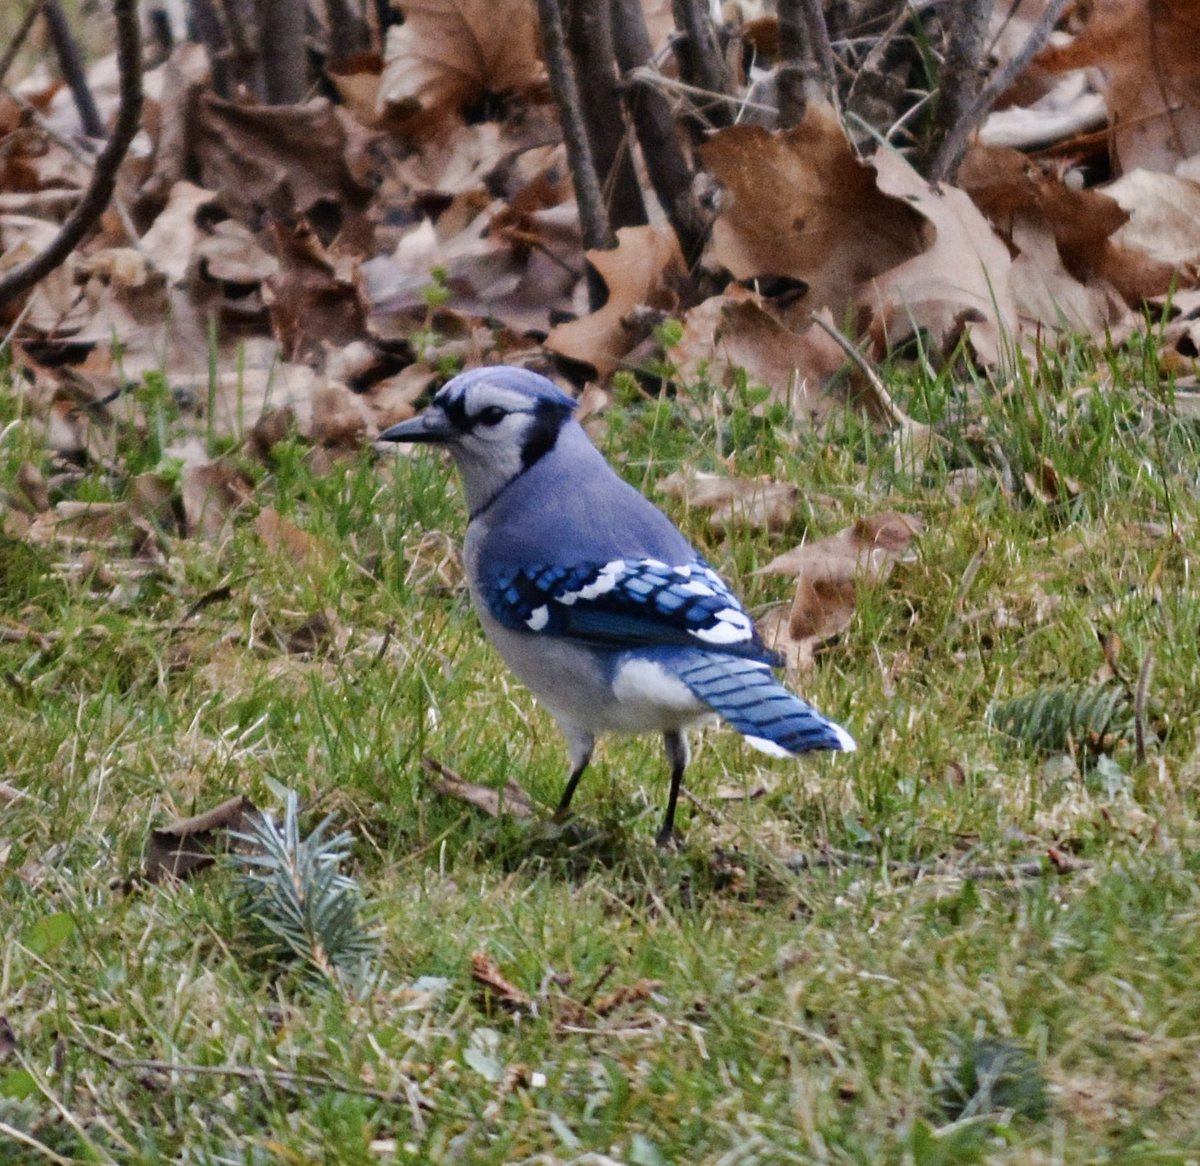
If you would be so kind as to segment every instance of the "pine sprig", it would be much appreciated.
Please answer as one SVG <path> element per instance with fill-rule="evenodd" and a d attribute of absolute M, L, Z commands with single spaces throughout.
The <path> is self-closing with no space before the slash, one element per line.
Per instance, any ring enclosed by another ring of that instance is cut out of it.
<path fill-rule="evenodd" d="M 245 897 L 243 915 L 259 934 L 260 948 L 269 958 L 286 963 L 298 963 L 327 979 L 338 980 L 347 973 L 360 971 L 374 953 L 375 944 L 362 918 L 363 894 L 358 882 L 338 869 L 349 855 L 352 838 L 347 831 L 331 836 L 332 817 L 325 818 L 305 837 L 301 837 L 297 794 L 287 790 L 282 823 L 265 813 L 247 833 L 236 836 L 251 852 L 240 856 L 243 871 L 240 882 Z"/>
<path fill-rule="evenodd" d="M 1048 752 L 1057 752 L 1074 746 L 1107 753 L 1118 741 L 1130 738 L 1134 732 L 1135 720 L 1133 701 L 1124 686 L 1113 683 L 1095 685 L 1070 685 L 1046 687 L 991 705 L 987 717 L 992 727 L 1014 739 Z"/>

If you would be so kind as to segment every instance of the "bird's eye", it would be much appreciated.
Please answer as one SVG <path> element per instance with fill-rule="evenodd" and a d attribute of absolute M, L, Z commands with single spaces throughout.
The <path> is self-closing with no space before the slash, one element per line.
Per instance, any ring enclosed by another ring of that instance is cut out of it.
<path fill-rule="evenodd" d="M 499 406 L 493 405 L 484 408 L 475 417 L 476 422 L 488 426 L 494 426 L 504 419 L 506 415 L 506 410 Z"/>

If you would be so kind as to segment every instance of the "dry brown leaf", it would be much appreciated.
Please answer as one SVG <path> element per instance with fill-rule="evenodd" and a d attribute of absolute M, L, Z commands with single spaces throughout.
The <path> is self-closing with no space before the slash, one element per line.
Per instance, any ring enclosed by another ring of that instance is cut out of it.
<path fill-rule="evenodd" d="M 1059 506 L 1065 499 L 1078 497 L 1082 490 L 1081 484 L 1075 479 L 1061 475 L 1052 460 L 1044 456 L 1040 458 L 1036 471 L 1025 472 L 1023 479 L 1029 494 L 1046 506 Z"/>
<path fill-rule="evenodd" d="M 570 293 L 577 281 L 578 218 L 573 208 L 566 208 L 571 221 L 564 225 L 554 220 L 565 212 L 560 207 L 534 216 L 538 232 L 527 239 L 513 239 L 510 232 L 492 230 L 500 204 L 489 203 L 457 231 L 444 214 L 436 226 L 427 220 L 406 233 L 391 255 L 378 256 L 363 263 L 361 272 L 371 309 L 371 329 L 375 335 L 407 339 L 414 330 L 430 326 L 426 291 L 433 285 L 432 269 L 442 269 L 444 286 L 450 291 L 449 308 L 472 316 L 503 319 L 511 328 L 548 332 L 551 310 L 568 306 Z M 463 208 L 469 211 L 475 204 L 464 199 Z"/>
<path fill-rule="evenodd" d="M 535 814 L 535 808 L 527 793 L 512 779 L 507 779 L 502 790 L 476 784 L 466 780 L 452 770 L 429 757 L 423 757 L 421 764 L 426 771 L 434 775 L 430 780 L 430 784 L 437 793 L 469 804 L 494 818 L 506 813 L 521 819 L 531 819 Z"/>
<path fill-rule="evenodd" d="M 215 540 L 222 535 L 233 512 L 248 501 L 252 495 L 253 483 L 244 473 L 232 465 L 220 462 L 184 466 L 181 478 L 181 493 L 187 531 L 189 535 Z"/>
<path fill-rule="evenodd" d="M 924 250 L 925 221 L 905 202 L 880 192 L 874 171 L 857 160 L 832 110 L 813 104 L 798 128 L 776 134 L 754 126 L 737 126 L 714 134 L 700 149 L 705 166 L 722 185 L 731 201 L 713 225 L 710 257 L 740 279 L 782 275 L 803 281 L 810 289 L 803 303 L 807 308 L 830 307 L 836 319 L 841 319 L 857 288 Z"/>
<path fill-rule="evenodd" d="M 65 543 L 69 545 L 107 544 L 125 530 L 128 522 L 128 507 L 123 503 L 82 502 L 65 500 L 57 503 L 53 509 L 39 514 L 29 528 L 26 536 L 31 543 L 40 544 Z"/>
<path fill-rule="evenodd" d="M 687 278 L 686 267 L 674 233 L 667 227 L 643 226 L 624 228 L 617 232 L 618 246 L 611 250 L 586 252 L 588 260 L 604 280 L 609 292 L 608 299 L 602 308 L 577 320 L 554 327 L 546 341 L 546 347 L 562 356 L 594 367 L 600 377 L 607 377 L 645 333 L 630 320 L 635 309 L 646 307 L 671 311 L 678 308 L 679 300 L 675 289 Z"/>
<path fill-rule="evenodd" d="M 379 112 L 379 92 L 383 61 L 381 56 L 374 52 L 361 52 L 350 57 L 334 61 L 326 61 L 324 72 L 337 90 L 343 105 L 363 126 L 377 129 L 381 123 Z"/>
<path fill-rule="evenodd" d="M 1103 95 L 1094 87 L 1092 73 L 1081 71 L 1065 75 L 1048 91 L 1032 100 L 1030 104 L 997 110 L 988 116 L 979 133 L 979 139 L 984 145 L 1025 149 L 1071 139 L 1076 135 L 1099 129 L 1106 124 L 1107 114 Z"/>
<path fill-rule="evenodd" d="M 768 644 L 784 654 L 790 667 L 803 673 L 813 666 L 816 646 L 847 628 L 854 614 L 859 582 L 874 583 L 886 578 L 894 566 L 907 552 L 913 539 L 925 526 L 919 518 L 894 512 L 885 512 L 859 520 L 831 537 L 801 546 L 779 556 L 755 573 L 792 575 L 797 579 L 797 591 L 785 620 L 782 607 L 759 623 Z"/>
<path fill-rule="evenodd" d="M 1129 214 L 1129 220 L 1111 236 L 1114 244 L 1143 252 L 1152 258 L 1186 274 L 1189 283 L 1193 283 L 1200 266 L 1200 182 L 1138 168 L 1105 187 L 1103 191 Z"/>
<path fill-rule="evenodd" d="M 1174 268 L 1114 242 L 1112 236 L 1129 218 L 1128 213 L 1102 191 L 1070 189 L 1053 170 L 1041 167 L 1017 151 L 977 147 L 969 151 L 958 174 L 958 182 L 990 220 L 995 229 L 1015 247 L 1014 232 L 1018 223 L 1040 224 L 1052 232 L 1064 267 L 1077 281 L 1090 288 L 1111 285 L 1128 305 L 1139 306 L 1145 298 L 1165 293 L 1173 282 Z"/>
<path fill-rule="evenodd" d="M 845 354 L 828 333 L 811 324 L 801 330 L 790 328 L 775 317 L 757 295 L 738 289 L 728 295 L 711 297 L 684 314 L 682 339 L 668 351 L 684 382 L 697 380 L 705 372 L 710 381 L 728 386 L 741 369 L 753 381 L 770 387 L 773 400 L 785 404 L 797 419 L 802 418 L 817 426 L 845 401 L 824 391 L 827 381 L 845 365 Z"/>
<path fill-rule="evenodd" d="M 19 506 L 23 500 L 27 505 L 31 514 L 47 511 L 50 507 L 50 498 L 48 485 L 40 469 L 32 462 L 23 462 L 17 471 L 16 482 L 20 493 L 10 500 Z"/>
<path fill-rule="evenodd" d="M 1040 67 L 1060 71 L 1090 67 L 1098 68 L 1106 89 L 1114 169 L 1121 174 L 1140 168 L 1171 173 L 1176 164 L 1200 151 L 1200 5 L 1196 0 L 1101 0 L 1084 8 L 1089 20 L 1071 43 L 1046 50 L 1038 59 Z"/>
<path fill-rule="evenodd" d="M 599 1017 L 604 1017 L 625 1006 L 642 1002 L 648 999 L 662 987 L 662 981 L 642 978 L 631 984 L 621 986 L 609 993 L 596 997 L 591 1004 L 592 1011 Z"/>
<path fill-rule="evenodd" d="M 428 391 L 441 374 L 427 362 L 417 361 L 395 374 L 375 382 L 365 395 L 366 401 L 374 412 L 379 430 L 408 419 L 416 414 L 415 403 Z"/>
<path fill-rule="evenodd" d="M 533 0 L 401 0 L 405 23 L 389 28 L 377 100 L 377 113 L 408 124 L 414 133 L 426 134 L 447 116 L 457 116 L 489 92 L 526 96 L 543 91 L 546 77 L 537 50 L 537 24 Z"/>
<path fill-rule="evenodd" d="M 532 1007 L 532 997 L 505 977 L 494 959 L 483 952 L 474 952 L 471 958 L 471 975 L 473 980 L 492 993 L 504 1007 L 515 1010 L 526 1010 Z"/>
<path fill-rule="evenodd" d="M 195 248 L 195 257 L 200 264 L 203 272 L 210 279 L 241 285 L 258 284 L 275 275 L 279 269 L 279 261 L 260 246 L 255 236 L 246 226 L 233 220 L 223 220 L 213 227 L 211 234 L 201 237 Z"/>
<path fill-rule="evenodd" d="M 1009 286 L 1018 314 L 1026 328 L 1036 334 L 1039 329 L 1064 330 L 1083 335 L 1101 337 L 1130 313 L 1111 283 L 1098 278 L 1085 285 L 1071 275 L 1063 263 L 1052 231 L 1044 222 L 1017 215 L 1012 222 L 1011 239 L 1018 252 L 1009 271 Z"/>
<path fill-rule="evenodd" d="M 717 534 L 726 535 L 735 530 L 754 526 L 774 533 L 785 529 L 794 519 L 800 494 L 799 488 L 789 483 L 775 481 L 765 477 L 751 478 L 732 478 L 714 474 L 688 471 L 672 473 L 658 487 L 667 496 L 682 499 L 687 505 L 710 511 L 709 523 Z"/>
<path fill-rule="evenodd" d="M 1010 342 L 1017 337 L 1017 318 L 1008 283 L 1010 254 L 966 193 L 952 187 L 933 188 L 896 152 L 881 149 L 874 158 L 880 192 L 904 201 L 927 219 L 937 232 L 931 245 L 924 252 L 873 278 L 859 296 L 859 302 L 873 310 L 872 334 L 880 352 L 911 335 L 915 329 L 928 330 L 941 352 L 950 349 L 965 326 L 976 355 L 987 366 L 999 361 L 1006 338 Z"/>
<path fill-rule="evenodd" d="M 183 879 L 213 864 L 218 854 L 229 848 L 229 833 L 246 833 L 261 816 L 260 812 L 248 797 L 236 796 L 200 815 L 178 820 L 152 831 L 145 854 L 145 877 L 153 883 L 168 879 Z"/>
<path fill-rule="evenodd" d="M 352 265 L 337 261 L 321 243 L 315 232 L 303 222 L 291 228 L 273 224 L 271 235 L 279 263 L 279 271 L 267 281 L 267 301 L 275 334 L 285 358 L 299 362 L 317 363 L 327 345 L 345 345 L 365 334 L 368 305 L 358 283 Z"/>
<path fill-rule="evenodd" d="M 238 105 L 206 92 L 198 104 L 194 119 L 195 155 L 201 186 L 219 193 L 220 202 L 233 217 L 253 226 L 268 209 L 277 217 L 308 214 L 320 203 L 345 216 L 361 210 L 372 192 L 361 156 L 368 140 L 368 133 L 322 98 L 299 105 L 279 106 Z"/>
<path fill-rule="evenodd" d="M 199 210 L 212 204 L 217 197 L 215 193 L 187 181 L 179 181 L 171 188 L 167 204 L 140 239 L 139 248 L 171 283 L 181 283 L 193 262 L 201 234 L 197 219 Z"/>
<path fill-rule="evenodd" d="M 255 522 L 255 528 L 259 536 L 271 552 L 285 554 L 300 568 L 311 568 L 330 559 L 332 550 L 326 543 L 298 527 L 273 508 L 267 507 L 260 512 Z"/>

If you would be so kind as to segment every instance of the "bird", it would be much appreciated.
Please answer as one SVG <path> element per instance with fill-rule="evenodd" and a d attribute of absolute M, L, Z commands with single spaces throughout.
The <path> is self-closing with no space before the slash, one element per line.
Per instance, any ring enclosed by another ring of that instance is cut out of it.
<path fill-rule="evenodd" d="M 494 364 L 464 371 L 444 383 L 421 414 L 382 430 L 378 441 L 445 447 L 460 473 L 469 514 L 462 557 L 469 593 L 483 630 L 508 666 L 549 711 L 566 739 L 571 769 L 555 816 L 565 818 L 601 732 L 661 732 L 671 768 L 666 813 L 655 841 L 665 848 L 678 842 L 674 816 L 689 755 L 688 729 L 717 714 L 757 749 L 775 756 L 793 756 L 812 750 L 854 751 L 853 736 L 781 685 L 771 672 L 783 662 L 764 642 L 747 611 L 728 586 L 663 512 L 615 472 L 575 418 L 576 402 L 547 378 L 529 369 Z"/>

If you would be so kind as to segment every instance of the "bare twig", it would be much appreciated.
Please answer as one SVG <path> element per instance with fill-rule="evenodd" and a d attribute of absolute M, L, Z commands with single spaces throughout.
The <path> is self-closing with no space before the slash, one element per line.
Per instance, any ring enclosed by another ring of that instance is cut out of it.
<path fill-rule="evenodd" d="M 35 0 L 29 6 L 8 47 L 0 58 L 0 85 L 2 85 L 9 69 L 29 34 L 41 9 L 41 0 Z"/>
<path fill-rule="evenodd" d="M 849 339 L 839 329 L 815 313 L 811 318 L 813 322 L 837 342 L 847 357 L 867 379 L 877 399 L 878 405 L 888 421 L 895 426 L 904 427 L 911 424 L 911 419 L 896 405 L 883 381 Z"/>
<path fill-rule="evenodd" d="M 82 55 L 58 0 L 42 0 L 42 7 L 62 75 L 71 92 L 81 123 L 84 134 L 89 137 L 100 138 L 104 133 L 104 127 L 87 81 Z"/>
<path fill-rule="evenodd" d="M 823 7 L 821 0 L 800 0 L 801 12 L 807 33 L 810 50 L 817 65 L 825 86 L 828 100 L 837 108 L 837 77 L 836 64 Z"/>
<path fill-rule="evenodd" d="M 710 125 L 719 128 L 727 126 L 731 123 L 730 111 L 722 99 L 729 93 L 731 81 L 717 41 L 708 4 L 697 0 L 674 0 L 673 7 L 676 26 L 684 33 L 684 41 L 680 55 L 683 76 L 701 90 L 713 95 L 716 101 L 706 117 Z"/>
<path fill-rule="evenodd" d="M 295 104 L 303 100 L 308 90 L 306 32 L 307 0 L 270 0 L 259 6 L 259 39 L 266 101 L 278 105 Z M 334 13 L 335 28 L 343 14 Z"/>
<path fill-rule="evenodd" d="M 745 95 L 724 95 L 700 89 L 676 78 L 666 76 L 653 66 L 643 66 L 624 73 L 625 82 L 636 82 L 654 87 L 665 94 L 676 94 L 709 102 L 720 102 L 728 106 L 732 112 L 750 111 L 766 114 L 776 113 L 776 106 L 751 100 Z"/>
<path fill-rule="evenodd" d="M 640 0 L 612 0 L 613 39 L 619 66 L 629 83 L 627 97 L 642 153 L 654 191 L 676 234 L 682 251 L 689 265 L 699 257 L 707 231 L 707 223 L 693 192 L 693 173 L 677 137 L 670 108 L 663 94 L 654 86 L 633 77 L 636 72 L 651 63 L 653 54 Z"/>
<path fill-rule="evenodd" d="M 435 1105 L 422 1095 L 416 1083 L 406 1079 L 404 1091 L 389 1091 L 349 1083 L 321 1075 L 274 1069 L 265 1069 L 241 1065 L 205 1065 L 145 1058 L 127 1058 L 108 1053 L 77 1035 L 73 1038 L 95 1057 L 117 1070 L 137 1070 L 168 1074 L 220 1077 L 250 1081 L 265 1087 L 272 1084 L 297 1093 L 310 1088 L 326 1089 L 346 1095 L 362 1097 L 390 1104 L 408 1105 L 416 1118 L 420 1110 L 435 1111 Z"/>
<path fill-rule="evenodd" d="M 576 77 L 566 50 L 559 0 L 537 0 L 546 65 L 557 106 L 578 205 L 584 245 L 589 249 L 608 249 L 614 244 L 583 117 Z"/>
<path fill-rule="evenodd" d="M 917 878 L 924 877 L 947 878 L 977 881 L 1001 881 L 1044 877 L 1051 874 L 1068 874 L 1089 868 L 1088 863 L 1073 859 L 1054 848 L 1049 848 L 1045 856 L 1009 864 L 962 866 L 952 863 L 891 860 L 823 847 L 819 854 L 796 853 L 781 859 L 790 871 L 847 866 L 874 867 L 881 866 L 889 872 Z"/>
<path fill-rule="evenodd" d="M 1008 62 L 996 69 L 944 138 L 930 168 L 929 179 L 936 183 L 953 179 L 972 133 L 994 103 L 1011 85 L 1045 44 L 1066 7 L 1068 0 L 1050 0 L 1048 7 L 1030 33 L 1024 45 Z"/>
<path fill-rule="evenodd" d="M 581 110 L 596 172 L 601 186 L 612 229 L 645 224 L 648 218 L 632 157 L 632 136 L 623 111 L 617 77 L 609 7 L 607 3 L 588 4 L 570 3 L 566 34 L 579 88 L 589 96 Z"/>
<path fill-rule="evenodd" d="M 837 107 L 837 87 L 836 66 L 827 25 L 819 0 L 780 0 L 778 7 L 778 21 L 781 64 L 778 75 L 779 117 L 781 126 L 787 127 L 799 124 L 810 101 L 824 98 Z"/>
<path fill-rule="evenodd" d="M 371 40 L 370 29 L 358 5 L 348 0 L 327 0 L 328 24 L 330 33 L 329 54 L 335 60 L 340 60 L 367 49 Z"/>
<path fill-rule="evenodd" d="M 114 0 L 120 79 L 120 108 L 114 129 L 96 162 L 88 188 L 53 240 L 39 254 L 0 277 L 0 306 L 26 291 L 60 265 L 74 249 L 98 219 L 112 198 L 118 169 L 138 129 L 142 104 L 142 69 L 136 0 Z"/>
<path fill-rule="evenodd" d="M 65 1166 L 71 1166 L 79 1160 L 73 1157 L 68 1158 L 61 1155 L 29 1134 L 0 1120 L 0 1135 L 27 1146 L 36 1152 L 39 1158 L 51 1162 Z"/>
<path fill-rule="evenodd" d="M 946 54 L 939 75 L 935 124 L 937 129 L 930 142 L 927 156 L 935 157 L 940 144 L 954 129 L 962 119 L 979 87 L 985 39 L 994 0 L 965 0 L 953 10 Z"/>
<path fill-rule="evenodd" d="M 1135 752 L 1137 765 L 1142 765 L 1146 758 L 1146 713 L 1150 684 L 1153 668 L 1153 650 L 1147 648 L 1140 667 L 1135 691 L 1134 708 Z"/>

